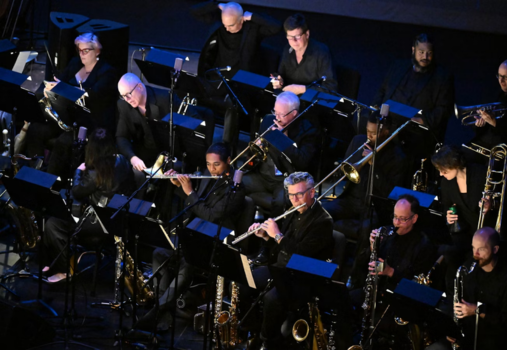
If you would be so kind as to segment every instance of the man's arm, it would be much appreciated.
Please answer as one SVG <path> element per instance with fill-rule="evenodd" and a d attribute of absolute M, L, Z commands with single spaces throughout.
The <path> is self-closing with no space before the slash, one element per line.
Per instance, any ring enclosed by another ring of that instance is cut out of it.
<path fill-rule="evenodd" d="M 118 108 L 118 114 L 119 118 L 117 126 L 116 137 L 118 147 L 121 154 L 126 157 L 126 159 L 130 161 L 135 155 L 131 141 L 133 137 L 129 130 L 128 123 L 127 119 L 129 118 L 128 111 L 127 102 L 119 100 L 117 104 Z"/>
<path fill-rule="evenodd" d="M 250 21 L 254 23 L 259 25 L 259 33 L 263 38 L 275 35 L 281 31 L 282 27 L 281 22 L 267 15 L 263 14 L 256 13 L 252 13 Z M 245 18 L 247 13 L 245 12 Z"/>
<path fill-rule="evenodd" d="M 300 170 L 307 169 L 312 159 L 315 157 L 317 148 L 321 141 L 320 136 L 321 136 L 316 127 L 308 123 L 307 128 L 301 132 L 306 133 L 302 138 L 297 144 L 297 147 L 295 146 L 290 147 L 285 153 L 292 163 L 296 170 Z"/>
<path fill-rule="evenodd" d="M 204 22 L 209 24 L 221 20 L 221 11 L 218 6 L 219 4 L 213 1 L 205 1 L 207 2 L 200 3 L 191 7 L 190 10 L 191 15 L 196 19 Z"/>
<path fill-rule="evenodd" d="M 336 91 L 338 86 L 335 77 L 335 71 L 333 63 L 331 54 L 327 46 L 322 46 L 326 49 L 323 52 L 319 53 L 321 56 L 319 60 L 317 69 L 318 77 L 326 76 L 326 80 L 321 84 L 329 89 Z"/>
<path fill-rule="evenodd" d="M 333 224 L 332 220 L 320 220 L 309 228 L 309 231 L 299 243 L 296 240 L 283 238 L 280 242 L 280 250 L 285 251 L 288 255 L 297 254 L 309 257 L 315 256 L 317 254 L 325 247 L 330 244 L 332 240 Z"/>

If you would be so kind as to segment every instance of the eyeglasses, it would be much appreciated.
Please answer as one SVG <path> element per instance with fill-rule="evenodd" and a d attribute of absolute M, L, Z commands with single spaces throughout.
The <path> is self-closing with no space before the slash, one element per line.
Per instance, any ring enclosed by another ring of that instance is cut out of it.
<path fill-rule="evenodd" d="M 303 198 L 304 194 L 313 188 L 314 187 L 310 187 L 305 190 L 306 191 L 295 193 L 296 194 L 287 193 L 288 198 L 290 199 L 294 199 L 299 200 Z"/>
<path fill-rule="evenodd" d="M 137 83 L 132 90 L 130 92 L 123 95 L 120 95 L 120 97 L 122 100 L 126 100 L 132 98 L 132 94 L 134 90 L 135 90 L 138 85 Z"/>
<path fill-rule="evenodd" d="M 397 217 L 396 215 L 392 214 L 391 217 L 393 221 L 398 221 L 402 223 L 405 223 L 414 217 L 415 214 L 414 214 L 407 218 L 401 217 Z"/>
<path fill-rule="evenodd" d="M 286 117 L 288 115 L 294 111 L 296 109 L 294 109 L 285 114 L 279 114 L 279 113 L 277 114 L 275 110 L 272 110 L 271 112 L 277 119 Z"/>
<path fill-rule="evenodd" d="M 88 48 L 82 49 L 76 48 L 77 52 L 81 55 L 85 55 L 89 53 L 91 51 L 96 49 L 93 48 Z"/>
<path fill-rule="evenodd" d="M 285 36 L 287 37 L 287 40 L 292 41 L 299 41 L 305 33 L 304 31 L 304 33 L 297 35 L 293 36 L 289 35 Z"/>
<path fill-rule="evenodd" d="M 497 79 L 504 81 L 507 80 L 507 76 L 506 75 L 502 75 L 498 74 L 496 75 Z"/>

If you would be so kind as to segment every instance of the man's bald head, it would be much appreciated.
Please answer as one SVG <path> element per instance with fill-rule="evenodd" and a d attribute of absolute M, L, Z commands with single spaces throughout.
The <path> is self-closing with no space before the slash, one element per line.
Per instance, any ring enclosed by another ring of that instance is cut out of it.
<path fill-rule="evenodd" d="M 499 83 L 503 92 L 506 93 L 507 93 L 507 60 L 503 62 L 502 62 L 499 67 L 498 69 L 497 78 L 499 79 Z"/>
<path fill-rule="evenodd" d="M 477 237 L 483 240 L 489 244 L 491 248 L 495 247 L 500 245 L 500 236 L 498 232 L 494 229 L 490 227 L 483 227 L 475 232 L 474 237 L 478 236 Z"/>
<path fill-rule="evenodd" d="M 476 231 L 473 237 L 472 244 L 473 253 L 473 257 L 480 267 L 489 272 L 493 269 L 496 262 L 496 258 L 499 248 L 500 241 L 500 237 L 498 233 L 492 228 L 488 227 L 484 227 Z"/>
<path fill-rule="evenodd" d="M 118 83 L 118 89 L 120 94 L 122 98 L 134 108 L 140 107 L 145 107 L 146 101 L 146 88 L 138 76 L 132 73 L 125 73 L 121 78 Z"/>
<path fill-rule="evenodd" d="M 222 4 L 222 22 L 226 30 L 231 33 L 235 33 L 239 32 L 242 28 L 243 22 L 244 22 L 243 17 L 243 10 L 241 6 L 237 3 L 233 2 L 228 2 L 230 3 Z"/>

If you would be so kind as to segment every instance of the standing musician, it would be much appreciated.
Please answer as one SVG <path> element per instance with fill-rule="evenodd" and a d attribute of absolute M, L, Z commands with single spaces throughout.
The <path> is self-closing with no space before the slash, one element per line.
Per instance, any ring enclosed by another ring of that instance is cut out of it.
<path fill-rule="evenodd" d="M 480 145 L 489 149 L 501 143 L 507 142 L 507 118 L 503 117 L 498 119 L 488 111 L 478 110 L 479 117 L 476 117 L 475 127 L 476 134 L 476 138 L 472 141 Z M 496 77 L 497 77 L 501 90 L 497 98 L 497 101 L 502 103 L 507 108 L 507 60 L 500 64 Z"/>
<path fill-rule="evenodd" d="M 117 72 L 113 67 L 103 60 L 99 59 L 102 48 L 97 36 L 92 33 L 85 33 L 78 36 L 74 42 L 79 56 L 72 59 L 62 73 L 55 77 L 55 82 L 48 83 L 44 91 L 44 95 L 61 81 L 85 90 L 88 95 L 83 98 L 90 113 L 78 111 L 73 104 L 64 110 L 59 110 L 59 105 L 55 105 L 56 112 L 62 117 L 62 121 L 68 126 L 72 126 L 74 120 L 80 126 L 85 126 L 90 134 L 97 127 L 107 128 L 112 133 L 115 127 L 115 103 L 117 96 L 114 91 L 114 86 L 117 80 Z M 63 132 L 54 120 L 44 123 L 32 123 L 27 131 L 26 140 L 27 156 L 44 155 L 44 150 L 49 146 L 48 141 L 55 139 L 47 171 L 66 179 L 70 170 L 68 165 L 72 156 L 73 132 Z"/>
<path fill-rule="evenodd" d="M 500 243 L 500 236 L 493 228 L 485 227 L 475 233 L 472 241 L 473 259 L 477 264 L 473 271 L 464 278 L 464 294 L 462 300 L 454 304 L 454 313 L 461 322 L 465 340 L 459 343 L 460 349 L 474 349 L 476 322 L 476 311 L 479 316 L 477 339 L 477 349 L 502 349 L 505 345 L 505 331 L 507 327 L 507 266 L 503 257 L 499 255 Z M 455 339 L 449 337 L 433 344 L 425 349 L 432 350 L 439 350 L 450 349 Z M 471 265 L 471 260 L 464 264 L 468 269 Z M 483 304 L 478 307 L 479 302 Z"/>
<path fill-rule="evenodd" d="M 114 194 L 130 195 L 134 189 L 133 176 L 130 163 L 121 155 L 117 154 L 116 147 L 112 133 L 106 129 L 98 128 L 90 135 L 86 149 L 85 162 L 76 169 L 72 190 L 73 199 L 84 201 L 88 204 L 96 205 L 112 198 Z M 53 265 L 48 264 L 43 270 L 44 274 L 52 276 L 46 280 L 50 283 L 56 283 L 66 278 L 66 268 L 67 250 L 64 248 L 70 235 L 77 226 L 73 220 L 67 221 L 53 217 L 47 220 L 45 228 L 45 247 L 49 261 L 57 258 Z M 96 217 L 93 213 L 86 221 L 77 237 L 80 244 L 85 244 L 91 238 L 99 236 L 106 237 Z"/>
<path fill-rule="evenodd" d="M 389 236 L 382 239 L 376 253 L 379 261 L 384 263 L 384 269 L 378 273 L 381 278 L 377 296 L 382 296 L 386 289 L 393 290 L 400 281 L 404 278 L 411 280 L 416 275 L 427 272 L 432 266 L 436 258 L 436 251 L 423 232 L 420 231 L 416 225 L 420 208 L 418 199 L 413 196 L 407 194 L 399 197 L 394 208 L 393 218 L 394 232 Z M 365 299 L 365 293 L 363 289 L 355 289 L 350 292 L 351 299 L 355 307 L 357 320 L 361 318 L 363 310 L 361 307 Z M 373 250 L 373 243 L 379 231 L 373 230 L 370 236 L 370 250 Z M 370 274 L 374 274 L 375 264 L 377 262 L 370 261 L 368 269 Z M 378 303 L 378 300 L 366 300 L 367 303 Z M 393 317 L 385 316 L 389 321 Z M 377 316 L 383 312 L 380 310 Z"/>
<path fill-rule="evenodd" d="M 263 224 L 255 223 L 250 227 L 249 231 L 262 228 L 254 234 L 266 241 L 270 251 L 270 263 L 278 267 L 285 267 L 293 254 L 298 254 L 321 260 L 325 260 L 331 258 L 334 245 L 332 223 L 332 219 L 315 198 L 314 180 L 312 176 L 305 172 L 294 172 L 284 180 L 284 186 L 292 205 L 296 207 L 302 204 L 306 205 L 287 216 L 282 225 L 280 225 L 272 219 L 267 219 Z M 277 289 L 273 288 L 263 296 L 264 308 L 262 319 L 261 337 L 264 342 L 264 349 L 281 349 L 280 330 L 282 324 L 287 316 L 287 300 L 282 300 Z M 271 277 L 267 266 L 260 266 L 253 271 L 254 280 L 259 291 L 266 287 L 268 281 Z M 254 291 L 244 286 L 239 294 L 244 296 L 241 300 L 245 303 L 246 296 Z M 245 312 L 248 308 L 248 302 L 241 310 Z"/>
<path fill-rule="evenodd" d="M 190 217 L 197 217 L 218 224 L 222 223 L 224 227 L 235 229 L 241 209 L 245 206 L 245 196 L 242 184 L 233 193 L 231 187 L 231 181 L 234 169 L 230 165 L 230 149 L 223 143 L 215 143 L 209 147 L 206 153 L 206 161 L 207 169 L 203 175 L 223 176 L 223 179 L 201 179 L 197 190 L 188 175 L 178 173 L 174 170 L 169 170 L 165 175 L 176 175 L 177 179 L 171 179 L 172 184 L 178 187 L 177 193 L 184 201 L 186 207 L 201 201 L 190 209 Z M 161 297 L 159 298 L 160 310 L 157 327 L 160 330 L 167 330 L 172 321 L 170 311 L 175 295 L 174 273 L 168 268 L 161 271 L 160 282 L 157 277 L 153 283 L 159 283 Z M 178 291 L 182 292 L 189 287 L 192 279 L 193 268 L 181 257 L 178 280 Z M 153 254 L 153 271 L 157 270 L 160 265 L 168 258 L 175 258 L 174 252 L 163 248 L 157 248 Z M 149 312 L 136 324 L 136 328 L 152 331 L 155 325 L 156 313 L 155 307 Z"/>
<path fill-rule="evenodd" d="M 304 94 L 306 90 L 306 86 L 324 76 L 327 78 L 322 84 L 327 88 L 333 90 L 337 90 L 337 83 L 335 78 L 333 63 L 329 48 L 324 44 L 310 38 L 310 31 L 305 18 L 302 14 L 298 13 L 288 17 L 284 23 L 284 28 L 288 43 L 284 49 L 278 70 L 278 74 L 272 75 L 273 88 L 292 92 L 298 95 Z"/>
<path fill-rule="evenodd" d="M 454 94 L 453 79 L 441 66 L 435 63 L 433 41 L 427 34 L 420 34 L 415 38 L 412 48 L 412 59 L 394 62 L 387 74 L 383 83 L 373 101 L 373 105 L 380 106 L 390 99 L 422 110 L 422 114 L 412 119 L 429 127 L 438 137 L 439 141 L 443 140 L 449 116 L 452 114 Z"/>

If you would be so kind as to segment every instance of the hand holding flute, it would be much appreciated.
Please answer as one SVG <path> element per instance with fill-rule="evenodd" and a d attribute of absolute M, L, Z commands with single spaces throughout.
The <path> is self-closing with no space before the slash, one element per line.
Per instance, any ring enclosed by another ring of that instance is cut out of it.
<path fill-rule="evenodd" d="M 192 184 L 192 183 L 188 175 L 180 174 L 173 169 L 170 169 L 170 170 L 164 173 L 164 175 L 175 176 L 177 177 L 175 178 L 170 178 L 171 183 L 178 187 L 182 187 L 183 190 L 187 196 L 193 191 Z"/>

